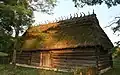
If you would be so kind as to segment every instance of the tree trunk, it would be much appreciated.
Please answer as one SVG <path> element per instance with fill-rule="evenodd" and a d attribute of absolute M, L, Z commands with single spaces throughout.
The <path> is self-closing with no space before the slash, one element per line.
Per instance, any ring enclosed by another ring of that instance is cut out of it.
<path fill-rule="evenodd" d="M 13 45 L 14 49 L 13 47 L 13 52 L 12 63 L 15 69 L 16 67 L 16 55 L 17 49 L 16 51 L 17 47 L 17 39 L 15 37 L 14 47 Z"/>
<path fill-rule="evenodd" d="M 13 54 L 12 63 L 15 69 L 16 67 L 16 53 L 18 48 L 17 44 L 18 46 L 18 38 L 19 34 L 19 30 L 16 26 L 15 30 L 15 34 L 16 32 L 15 37 L 14 46 L 13 50 Z"/>
<path fill-rule="evenodd" d="M 14 48 L 13 53 L 12 63 L 15 69 L 16 66 L 16 49 L 15 50 Z"/>

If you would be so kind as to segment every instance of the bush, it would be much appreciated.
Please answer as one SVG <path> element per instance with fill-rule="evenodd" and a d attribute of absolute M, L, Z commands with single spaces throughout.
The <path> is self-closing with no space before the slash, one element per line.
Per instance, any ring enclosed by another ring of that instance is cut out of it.
<path fill-rule="evenodd" d="M 112 57 L 115 58 L 120 56 L 120 48 L 118 47 L 114 47 L 112 50 Z"/>
<path fill-rule="evenodd" d="M 96 67 L 84 67 L 86 68 L 80 67 L 82 68 L 76 68 L 73 70 L 74 74 L 75 75 L 97 75 L 98 74 L 97 69 Z"/>
<path fill-rule="evenodd" d="M 8 64 L 9 63 L 9 59 L 8 54 L 1 52 L 0 53 L 0 64 Z"/>

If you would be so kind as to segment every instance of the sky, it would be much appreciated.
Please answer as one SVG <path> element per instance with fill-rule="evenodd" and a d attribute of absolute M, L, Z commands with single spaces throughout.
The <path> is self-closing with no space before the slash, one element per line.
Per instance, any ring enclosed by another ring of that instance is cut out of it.
<path fill-rule="evenodd" d="M 120 5 L 116 6 L 114 6 L 108 9 L 108 8 L 105 4 L 93 6 L 85 6 L 82 8 L 75 8 L 74 6 L 74 2 L 73 4 L 72 0 L 57 0 L 60 2 L 58 2 L 56 7 L 54 8 L 53 13 L 55 14 L 51 15 L 45 14 L 40 12 L 36 12 L 34 13 L 35 17 L 35 23 L 33 24 L 40 24 L 41 21 L 43 23 L 48 20 L 49 21 L 54 21 L 56 17 L 58 20 L 58 17 L 65 16 L 69 16 L 70 14 L 74 15 L 72 14 L 76 13 L 80 14 L 78 13 L 83 12 L 87 15 L 89 11 L 92 15 L 94 9 L 95 14 L 96 14 L 99 21 L 99 23 L 102 28 L 108 36 L 109 38 L 112 42 L 114 45 L 114 42 L 118 41 L 119 40 L 120 40 L 120 38 L 119 38 L 120 36 L 115 35 L 114 33 L 113 35 L 113 32 L 110 27 L 104 28 L 107 26 L 111 24 L 116 16 L 120 16 L 120 10 L 119 12 L 120 6 Z"/>

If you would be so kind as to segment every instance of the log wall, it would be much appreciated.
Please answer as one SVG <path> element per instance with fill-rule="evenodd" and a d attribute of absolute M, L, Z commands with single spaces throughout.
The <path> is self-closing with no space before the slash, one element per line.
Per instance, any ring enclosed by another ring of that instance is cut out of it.
<path fill-rule="evenodd" d="M 112 61 L 111 54 L 108 54 L 108 51 L 102 50 L 101 49 L 103 48 L 99 48 L 93 47 L 88 48 L 84 47 L 86 48 L 81 48 L 69 49 L 57 50 L 41 51 L 23 52 L 21 54 L 17 54 L 17 63 L 24 64 L 32 65 L 37 66 L 49 67 L 58 68 L 65 68 L 69 69 L 70 68 L 85 67 L 96 67 L 98 68 L 98 72 L 99 71 L 108 67 L 112 66 Z"/>
<path fill-rule="evenodd" d="M 82 49 L 78 48 L 79 49 L 71 49 L 63 50 L 53 51 L 55 50 L 51 51 L 52 56 L 51 54 L 52 62 L 53 65 L 51 65 L 55 68 L 74 68 L 84 66 L 88 67 L 86 66 L 96 66 L 96 58 L 95 49 L 93 48 L 86 48 Z"/>
<path fill-rule="evenodd" d="M 16 62 L 22 64 L 31 64 L 31 57 L 32 53 L 30 52 L 20 52 L 22 53 L 17 53 Z"/>
<path fill-rule="evenodd" d="M 40 61 L 41 55 L 40 57 L 40 52 L 39 51 L 37 52 L 32 52 L 31 59 L 31 65 L 38 66 L 39 66 L 41 62 Z"/>
<path fill-rule="evenodd" d="M 26 64 L 30 65 L 39 66 L 40 62 L 40 51 L 34 52 L 27 52 L 29 51 L 25 52 L 24 51 L 20 53 L 17 53 L 17 55 L 16 62 L 22 64 Z"/>

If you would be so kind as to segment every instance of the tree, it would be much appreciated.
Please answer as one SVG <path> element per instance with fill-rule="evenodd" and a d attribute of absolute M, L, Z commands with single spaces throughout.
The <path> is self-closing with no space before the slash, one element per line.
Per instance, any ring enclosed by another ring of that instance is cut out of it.
<path fill-rule="evenodd" d="M 0 36 L 4 37 L 2 36 L 6 37 L 9 35 L 12 36 L 10 35 L 14 34 L 13 38 L 9 37 L 10 40 L 11 38 L 14 43 L 13 46 L 13 55 L 12 62 L 14 65 L 15 67 L 16 63 L 16 52 L 19 48 L 20 50 L 20 34 L 24 32 L 25 28 L 28 28 L 33 22 L 33 11 L 38 11 L 47 12 L 51 11 L 52 7 L 54 7 L 55 3 L 54 5 L 54 2 L 51 2 L 54 0 L 45 0 L 44 2 L 44 0 L 41 2 L 38 0 L 0 0 L 0 25 L 3 35 Z M 3 40 L 7 42 L 8 43 L 6 39 L 4 38 L 0 40 L 3 41 Z M 46 8 L 49 6 L 49 9 Z M 31 2 L 35 1 L 34 2 L 34 3 Z M 5 44 L 3 43 L 2 43 L 3 45 Z M 33 4 L 36 3 L 35 5 Z M 39 7 L 39 11 L 38 9 Z M 6 34 L 7 36 L 5 36 Z"/>
<path fill-rule="evenodd" d="M 118 34 L 119 37 L 120 35 L 119 31 L 120 33 L 120 17 L 115 17 L 115 21 L 111 24 L 108 26 L 106 27 L 111 27 L 113 31 L 113 32 Z M 119 41 L 118 41 L 114 43 L 118 46 L 120 46 L 120 39 Z"/>
<path fill-rule="evenodd" d="M 74 4 L 75 2 L 75 7 L 79 7 L 78 6 L 82 7 L 86 5 L 92 6 L 95 5 L 99 4 L 100 5 L 103 3 L 105 3 L 108 7 L 109 8 L 113 6 L 115 6 L 119 4 L 120 4 L 120 0 L 73 0 Z"/>

